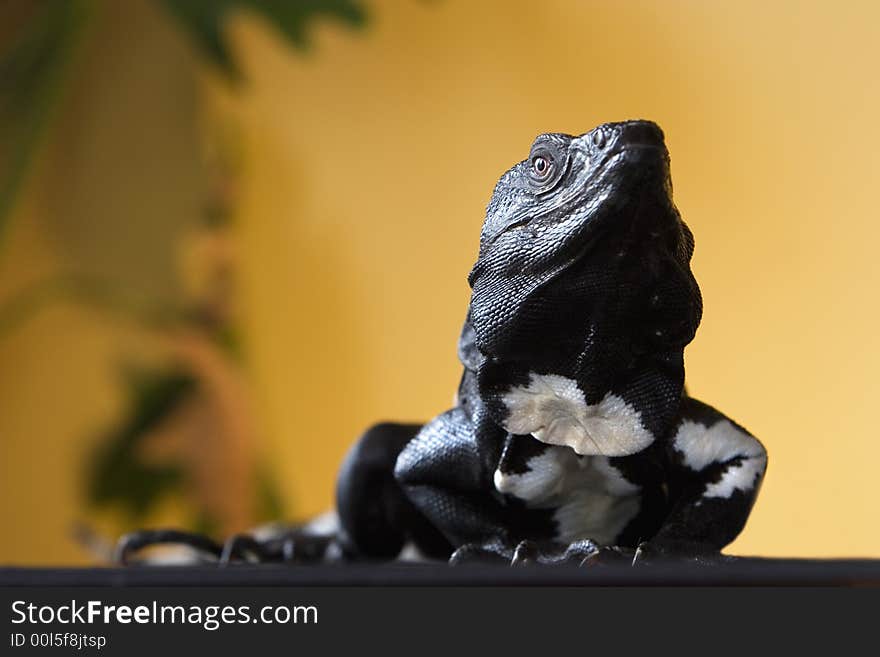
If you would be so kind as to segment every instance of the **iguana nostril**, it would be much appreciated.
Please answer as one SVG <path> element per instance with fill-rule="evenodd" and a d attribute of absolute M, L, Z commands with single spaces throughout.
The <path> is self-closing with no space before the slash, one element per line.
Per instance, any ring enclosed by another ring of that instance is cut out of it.
<path fill-rule="evenodd" d="M 592 136 L 592 141 L 595 146 L 600 149 L 604 148 L 606 141 L 605 135 L 603 131 L 599 130 L 594 132 Z"/>

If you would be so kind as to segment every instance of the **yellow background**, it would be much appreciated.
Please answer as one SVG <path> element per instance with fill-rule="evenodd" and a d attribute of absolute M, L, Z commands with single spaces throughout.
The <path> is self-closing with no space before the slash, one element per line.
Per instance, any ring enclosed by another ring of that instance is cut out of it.
<path fill-rule="evenodd" d="M 426 419 L 448 407 L 460 373 L 454 349 L 469 294 L 465 277 L 473 261 L 483 211 L 497 176 L 526 154 L 535 134 L 548 131 L 583 132 L 602 122 L 645 116 L 664 127 L 672 159 L 676 203 L 696 236 L 695 271 L 706 301 L 703 324 L 686 356 L 689 390 L 747 426 L 770 450 L 769 473 L 749 524 L 730 552 L 763 555 L 880 557 L 877 481 L 880 350 L 877 343 L 878 221 L 880 10 L 871 2 L 636 2 L 516 1 L 370 2 L 372 24 L 361 33 L 322 23 L 308 55 L 292 52 L 256 18 L 235 20 L 230 33 L 250 82 L 237 92 L 203 71 L 164 15 L 140 0 L 102 18 L 84 55 L 84 86 L 66 100 L 62 118 L 15 213 L 10 247 L 0 261 L 0 295 L 50 269 L 63 257 L 91 258 L 109 251 L 107 236 L 149 243 L 150 229 L 126 227 L 131 214 L 156 217 L 197 212 L 195 167 L 187 160 L 198 116 L 232 115 L 241 127 L 245 162 L 238 219 L 242 315 L 248 350 L 248 375 L 269 454 L 292 517 L 306 517 L 330 506 L 335 467 L 355 435 L 377 419 Z M 0 343 L 0 563 L 84 563 L 88 558 L 68 539 L 70 523 L 82 518 L 80 480 L 88 433 L 118 413 L 121 401 L 113 368 L 121 345 L 138 346 L 138 331 L 67 304 L 51 307 Z M 167 285 L 167 262 L 107 255 L 157 289 Z M 125 191 L 139 195 L 136 208 L 122 204 Z"/>

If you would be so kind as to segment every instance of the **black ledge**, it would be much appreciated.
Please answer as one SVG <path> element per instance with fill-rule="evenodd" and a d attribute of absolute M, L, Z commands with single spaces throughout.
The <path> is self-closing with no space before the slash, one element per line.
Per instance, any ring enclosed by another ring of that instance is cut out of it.
<path fill-rule="evenodd" d="M 612 586 L 880 586 L 880 560 L 860 559 L 832 560 L 752 558 L 738 557 L 722 563 L 706 565 L 683 562 L 670 562 L 632 567 L 625 565 L 599 565 L 581 568 L 556 566 L 450 566 L 443 564 L 300 565 L 158 566 L 133 566 L 117 568 L 36 568 L 0 567 L 0 586 L 332 586 Z"/>

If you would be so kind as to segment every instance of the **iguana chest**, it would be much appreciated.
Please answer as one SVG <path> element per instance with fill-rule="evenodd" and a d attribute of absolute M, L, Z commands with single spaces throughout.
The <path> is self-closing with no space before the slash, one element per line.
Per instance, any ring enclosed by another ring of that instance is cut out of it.
<path fill-rule="evenodd" d="M 557 538 L 563 542 L 587 538 L 603 544 L 612 544 L 628 523 L 638 515 L 641 505 L 641 487 L 629 480 L 603 456 L 580 456 L 570 447 L 547 445 L 530 436 L 514 435 L 508 437 L 493 476 L 494 486 L 499 492 L 522 500 L 529 508 L 549 510 L 557 527 Z"/>

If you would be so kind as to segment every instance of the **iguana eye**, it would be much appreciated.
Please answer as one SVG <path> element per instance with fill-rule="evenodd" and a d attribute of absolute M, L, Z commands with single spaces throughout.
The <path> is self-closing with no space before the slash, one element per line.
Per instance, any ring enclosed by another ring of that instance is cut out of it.
<path fill-rule="evenodd" d="M 529 157 L 524 163 L 523 170 L 529 186 L 536 194 L 542 194 L 554 188 L 564 173 L 567 166 L 567 153 L 549 140 L 539 140 L 532 148 Z"/>
<path fill-rule="evenodd" d="M 532 170 L 535 176 L 539 179 L 546 179 L 549 175 L 552 168 L 552 164 L 550 160 L 542 155 L 539 155 L 532 158 Z"/>
<path fill-rule="evenodd" d="M 550 150 L 545 147 L 540 147 L 533 151 L 529 159 L 528 176 L 530 184 L 538 191 L 542 191 L 551 183 L 552 179 L 556 177 L 557 169 L 556 160 Z"/>

